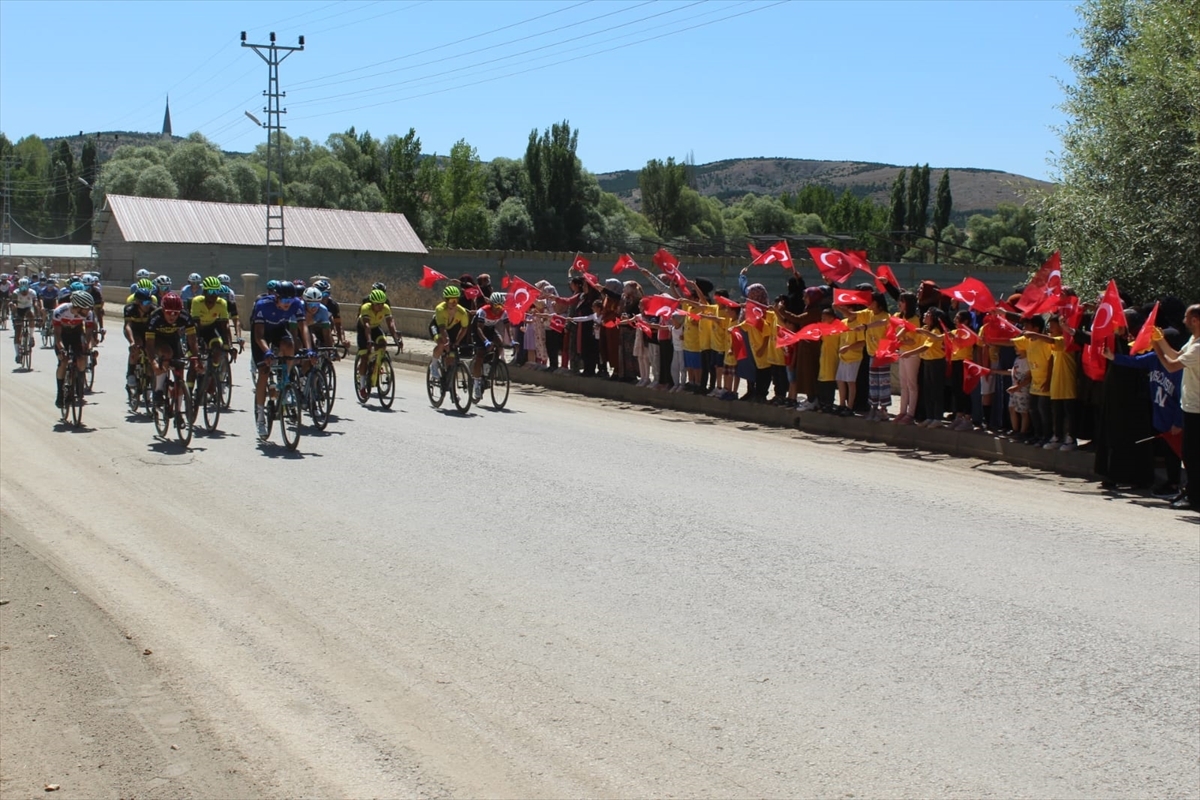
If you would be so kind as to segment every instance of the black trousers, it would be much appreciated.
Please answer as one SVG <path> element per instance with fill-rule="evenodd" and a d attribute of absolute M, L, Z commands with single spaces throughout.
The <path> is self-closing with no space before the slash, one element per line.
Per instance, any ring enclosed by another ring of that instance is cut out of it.
<path fill-rule="evenodd" d="M 1184 466 L 1187 471 L 1188 481 L 1187 496 L 1194 511 L 1200 511 L 1200 413 L 1185 413 L 1183 427 L 1183 458 Z"/>

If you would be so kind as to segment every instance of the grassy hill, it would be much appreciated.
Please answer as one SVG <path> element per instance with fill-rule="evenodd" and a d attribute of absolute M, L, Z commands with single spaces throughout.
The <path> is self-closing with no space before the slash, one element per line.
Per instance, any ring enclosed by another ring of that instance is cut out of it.
<path fill-rule="evenodd" d="M 747 193 L 777 196 L 785 191 L 795 193 L 808 184 L 822 185 L 839 194 L 847 189 L 859 197 L 868 197 L 882 204 L 889 204 L 891 184 L 902 167 L 880 163 L 776 158 L 747 158 L 718 161 L 694 166 L 695 188 L 703 195 L 714 196 L 725 202 L 735 201 Z M 1054 184 L 996 170 L 968 168 L 949 168 L 955 220 L 960 221 L 974 213 L 991 213 L 1003 202 L 1022 205 L 1042 192 L 1052 191 Z M 639 170 L 624 170 L 596 175 L 602 188 L 617 195 L 629 206 L 640 211 Z M 930 168 L 931 193 L 935 188 L 944 168 Z"/>

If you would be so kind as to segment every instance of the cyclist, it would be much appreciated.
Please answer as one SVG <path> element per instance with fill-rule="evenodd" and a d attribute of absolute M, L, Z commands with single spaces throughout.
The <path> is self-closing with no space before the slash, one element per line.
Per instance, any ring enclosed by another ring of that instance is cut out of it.
<path fill-rule="evenodd" d="M 50 318 L 54 310 L 58 303 L 59 289 L 56 278 L 50 277 L 44 281 L 37 295 L 41 301 L 41 312 L 39 315 L 39 321 Z"/>
<path fill-rule="evenodd" d="M 384 289 L 372 289 L 365 302 L 361 305 L 357 326 L 358 355 L 364 355 L 371 344 L 384 335 L 383 329 L 385 325 L 393 340 L 399 348 L 403 350 L 403 341 L 396 329 L 391 309 Z M 359 363 L 358 381 L 362 382 L 367 379 L 368 359 L 364 356 Z"/>
<path fill-rule="evenodd" d="M 14 335 L 14 347 L 16 354 L 16 362 L 21 363 L 20 341 L 22 332 L 25 325 L 31 324 L 40 305 L 36 294 L 31 287 L 29 278 L 23 276 L 18 280 L 16 290 L 11 294 L 10 301 L 12 308 Z"/>
<path fill-rule="evenodd" d="M 471 325 L 472 336 L 476 347 L 472 365 L 473 387 L 473 399 L 477 402 L 482 398 L 482 374 L 484 361 L 492 356 L 495 348 L 503 346 L 500 327 L 507 315 L 504 309 L 505 295 L 500 292 L 492 292 L 488 298 L 487 303 L 483 305 L 474 313 Z"/>
<path fill-rule="evenodd" d="M 125 338 L 129 344 L 129 352 L 127 362 L 127 385 L 132 388 L 136 388 L 137 382 L 135 371 L 140 354 L 145 347 L 145 337 L 150 317 L 155 309 L 151 282 L 147 279 L 143 279 L 147 285 L 136 285 L 123 312 Z"/>
<path fill-rule="evenodd" d="M 431 376 L 435 380 L 440 380 L 440 359 L 448 347 L 458 348 L 467 333 L 470 323 L 468 311 L 459 304 L 463 291 L 457 286 L 452 284 L 445 287 L 443 291 L 443 302 L 436 307 L 433 324 L 436 328 L 436 344 L 432 357 Z"/>
<path fill-rule="evenodd" d="M 140 289 L 145 291 L 150 294 L 152 300 L 157 306 L 157 298 L 156 287 L 153 280 L 144 278 L 139 280 L 130 287 L 130 293 L 125 302 L 128 304 L 134 302 L 136 292 Z"/>
<path fill-rule="evenodd" d="M 200 294 L 193 298 L 189 306 L 185 304 L 197 327 L 197 337 L 207 357 L 209 343 L 218 338 L 223 343 L 230 343 L 230 316 L 227 302 L 223 295 L 221 283 L 217 277 L 211 276 L 202 280 Z"/>
<path fill-rule="evenodd" d="M 81 282 L 85 289 L 93 297 L 94 305 L 93 309 L 99 330 L 103 333 L 104 329 L 104 305 L 102 291 L 97 277 L 94 274 L 88 273 L 82 276 Z"/>
<path fill-rule="evenodd" d="M 331 297 L 331 282 L 325 279 L 319 279 L 313 285 L 321 291 L 322 302 L 329 312 L 331 319 L 333 338 L 336 343 L 346 345 L 346 340 L 340 313 L 340 304 Z"/>
<path fill-rule="evenodd" d="M 9 273 L 2 273 L 0 276 L 0 319 L 7 318 L 9 311 L 10 296 L 14 288 Z"/>
<path fill-rule="evenodd" d="M 202 295 L 203 291 L 202 284 L 203 276 L 196 272 L 188 274 L 187 281 L 187 285 L 182 288 L 180 295 L 186 309 L 191 307 L 192 300 Z"/>
<path fill-rule="evenodd" d="M 151 313 L 147 322 L 145 336 L 145 346 L 152 356 L 155 375 L 155 402 L 160 405 L 166 402 L 164 391 L 167 371 L 171 360 L 183 358 L 181 335 L 186 339 L 188 351 L 194 354 L 198 352 L 195 323 L 185 311 L 183 301 L 177 293 L 169 291 L 162 295 L 160 307 Z M 204 364 L 201 360 L 198 366 L 199 371 L 203 372 Z M 188 377 L 194 381 L 194 374 Z"/>
<path fill-rule="evenodd" d="M 152 273 L 145 269 L 139 269 L 135 275 L 135 280 L 150 279 L 154 277 Z"/>
<path fill-rule="evenodd" d="M 332 347 L 332 316 L 324 303 L 321 290 L 315 286 L 310 286 L 302 293 L 305 307 L 305 318 L 314 346 Z"/>
<path fill-rule="evenodd" d="M 165 294 L 172 291 L 172 279 L 168 276 L 164 274 L 159 274 L 154 280 L 156 288 L 155 293 L 156 300 L 160 306 L 163 298 Z"/>
<path fill-rule="evenodd" d="M 226 274 L 221 274 L 217 276 L 222 286 L 222 295 L 226 302 L 230 318 L 232 325 L 232 329 L 240 344 L 242 340 L 243 332 L 237 306 L 236 295 L 233 291 L 232 286 L 232 280 L 230 276 Z"/>
<path fill-rule="evenodd" d="M 286 280 L 277 284 L 276 294 L 268 294 L 259 298 L 254 305 L 251 318 L 252 331 L 251 340 L 253 361 L 257 368 L 257 377 L 255 393 L 255 417 L 259 439 L 266 439 L 267 429 L 264 407 L 266 398 L 268 375 L 276 354 L 272 348 L 278 347 L 280 357 L 292 357 L 295 353 L 295 342 L 292 331 L 297 330 L 302 348 L 310 350 L 310 341 L 305 318 L 303 303 L 297 298 L 294 285 Z"/>
<path fill-rule="evenodd" d="M 56 371 L 57 391 L 55 405 L 61 409 L 63 401 L 63 384 L 67 368 L 67 360 L 74 357 L 77 370 L 82 374 L 86 369 L 87 358 L 94 338 L 95 320 L 92 310 L 94 300 L 88 292 L 80 290 L 71 293 L 68 301 L 55 307 L 53 314 L 54 348 L 60 360 Z"/>

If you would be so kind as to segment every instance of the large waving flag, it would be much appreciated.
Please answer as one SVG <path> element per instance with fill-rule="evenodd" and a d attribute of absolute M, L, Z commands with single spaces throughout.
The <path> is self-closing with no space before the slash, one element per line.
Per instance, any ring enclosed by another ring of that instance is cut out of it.
<path fill-rule="evenodd" d="M 977 279 L 967 277 L 960 284 L 944 289 L 939 290 L 944 294 L 965 304 L 973 310 L 981 313 L 990 311 L 996 308 L 996 301 L 987 286 Z"/>
<path fill-rule="evenodd" d="M 808 250 L 816 266 L 826 280 L 831 283 L 842 283 L 849 279 L 858 268 L 853 261 L 842 252 L 834 249 L 812 247 Z"/>
<path fill-rule="evenodd" d="M 1056 251 L 1039 269 L 1024 290 L 1016 305 L 1026 317 L 1052 312 L 1058 307 L 1062 292 L 1061 263 L 1060 253 Z"/>
<path fill-rule="evenodd" d="M 419 280 L 419 285 L 427 289 L 432 289 L 436 281 L 443 280 L 448 280 L 447 276 L 427 266 L 423 266 L 423 277 Z"/>
<path fill-rule="evenodd" d="M 794 270 L 794 265 L 788 244 L 784 239 L 760 253 L 750 244 L 750 249 L 752 256 L 751 266 L 778 263 L 785 269 Z"/>
<path fill-rule="evenodd" d="M 1093 343 L 1099 344 L 1112 336 L 1117 325 L 1125 326 L 1124 311 L 1115 280 L 1111 280 L 1097 307 L 1093 319 L 1091 337 Z"/>
<path fill-rule="evenodd" d="M 629 254 L 621 254 L 614 265 L 612 271 L 614 275 L 627 270 L 636 270 L 640 268 Z"/>
<path fill-rule="evenodd" d="M 1138 354 L 1150 350 L 1153 344 L 1156 327 L 1157 315 L 1159 308 L 1159 302 L 1156 302 L 1152 310 L 1143 324 L 1138 334 L 1131 345 L 1130 350 L 1131 354 Z M 1159 335 L 1161 339 L 1161 332 Z"/>
<path fill-rule="evenodd" d="M 538 298 L 540 293 L 536 287 L 517 277 L 513 277 L 510 281 L 505 303 L 505 308 L 509 321 L 514 325 L 520 325 L 524 320 L 527 312 Z"/>

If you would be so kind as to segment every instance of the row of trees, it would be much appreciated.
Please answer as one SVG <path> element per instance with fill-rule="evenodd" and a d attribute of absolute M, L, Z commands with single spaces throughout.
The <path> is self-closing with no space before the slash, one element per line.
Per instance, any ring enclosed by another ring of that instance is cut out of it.
<path fill-rule="evenodd" d="M 93 140 L 84 145 L 78 162 L 67 141 L 61 139 L 52 150 L 37 136 L 25 137 L 15 144 L 0 132 L 0 163 L 4 170 L 4 190 L 9 196 L 11 219 L 16 234 L 24 233 L 24 238 L 39 237 L 52 237 L 66 243 L 86 243 L 90 241 L 90 223 L 93 212 L 92 187 L 99 173 L 96 144 Z"/>

